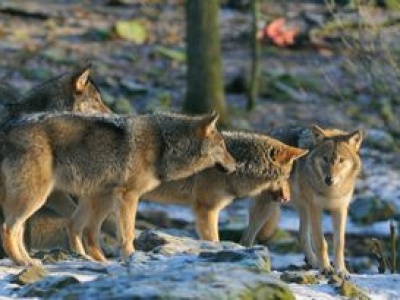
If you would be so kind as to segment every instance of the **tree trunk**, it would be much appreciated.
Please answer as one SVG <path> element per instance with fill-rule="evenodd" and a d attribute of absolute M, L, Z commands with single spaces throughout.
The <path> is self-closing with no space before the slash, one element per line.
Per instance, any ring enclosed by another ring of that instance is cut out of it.
<path fill-rule="evenodd" d="M 250 111 L 254 109 L 256 104 L 256 100 L 258 96 L 259 69 L 259 65 L 260 47 L 259 41 L 257 39 L 258 26 L 259 16 L 259 0 L 252 0 L 252 9 L 251 7 L 252 15 L 252 19 L 251 42 L 251 50 L 252 54 L 251 67 L 250 82 L 249 86 L 248 95 L 247 110 Z"/>
<path fill-rule="evenodd" d="M 219 0 L 186 0 L 186 24 L 187 80 L 187 90 L 186 97 L 183 109 L 187 112 L 192 113 L 206 113 L 215 110 L 220 114 L 220 124 L 227 126 L 229 123 L 229 118 L 227 108 L 225 101 L 222 73 L 219 21 Z"/>

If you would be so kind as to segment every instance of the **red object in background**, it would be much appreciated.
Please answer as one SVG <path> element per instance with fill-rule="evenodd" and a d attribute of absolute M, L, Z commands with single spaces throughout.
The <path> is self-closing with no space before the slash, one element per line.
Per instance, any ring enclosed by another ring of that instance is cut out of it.
<path fill-rule="evenodd" d="M 276 45 L 279 47 L 286 47 L 294 44 L 295 38 L 299 31 L 297 28 L 286 28 L 285 26 L 286 20 L 283 18 L 277 18 L 267 25 L 260 31 L 258 35 L 258 39 L 268 39 L 272 41 Z"/>

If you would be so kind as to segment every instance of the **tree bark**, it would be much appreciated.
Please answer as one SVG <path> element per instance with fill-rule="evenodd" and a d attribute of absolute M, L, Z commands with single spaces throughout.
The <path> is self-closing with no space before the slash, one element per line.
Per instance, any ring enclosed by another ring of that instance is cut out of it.
<path fill-rule="evenodd" d="M 252 0 L 252 9 L 251 7 L 252 14 L 252 19 L 251 42 L 251 51 L 252 55 L 251 66 L 250 82 L 249 86 L 248 95 L 247 110 L 250 111 L 255 108 L 256 102 L 258 96 L 259 70 L 260 45 L 257 39 L 258 26 L 259 14 L 259 0 Z"/>
<path fill-rule="evenodd" d="M 225 126 L 229 125 L 229 117 L 225 99 L 223 82 L 219 22 L 219 0 L 186 0 L 186 23 L 187 81 L 187 90 L 186 97 L 183 108 L 185 112 L 194 113 L 206 113 L 215 110 L 220 114 L 220 124 Z"/>

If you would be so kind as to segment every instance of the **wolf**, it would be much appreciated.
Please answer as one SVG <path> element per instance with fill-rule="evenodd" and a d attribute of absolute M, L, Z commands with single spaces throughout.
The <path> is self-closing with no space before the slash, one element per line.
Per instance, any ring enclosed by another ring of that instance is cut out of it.
<path fill-rule="evenodd" d="M 219 241 L 218 224 L 219 212 L 235 199 L 256 195 L 265 189 L 269 190 L 276 200 L 286 203 L 290 198 L 288 179 L 294 160 L 306 154 L 306 150 L 288 146 L 265 135 L 256 133 L 223 131 L 222 135 L 229 151 L 237 162 L 236 171 L 228 174 L 221 172 L 217 166 L 207 169 L 188 178 L 163 183 L 158 187 L 143 195 L 145 199 L 158 202 L 190 205 L 195 215 L 196 230 L 202 240 Z"/>
<path fill-rule="evenodd" d="M 23 241 L 24 224 L 29 217 L 45 204 L 47 197 L 52 190 L 56 189 L 79 197 L 78 206 L 71 219 L 68 229 L 72 249 L 79 253 L 86 255 L 80 238 L 84 229 L 89 230 L 88 248 L 96 247 L 102 221 L 112 212 L 117 214 L 120 244 L 123 255 L 127 257 L 133 252 L 134 224 L 138 198 L 164 181 L 175 180 L 190 176 L 199 171 L 217 164 L 228 173 L 236 169 L 236 162 L 227 150 L 223 137 L 216 128 L 217 114 L 193 117 L 178 114 L 130 115 L 93 115 L 65 112 L 54 113 L 31 114 L 12 119 L 2 131 L 1 163 L 2 189 L 1 201 L 5 219 L 2 227 L 3 247 L 10 258 L 17 264 L 30 265 L 40 263 L 31 258 L 25 248 Z"/>
<path fill-rule="evenodd" d="M 22 92 L 15 87 L 5 82 L 0 82 L 0 126 L 2 126 L 15 117 L 31 113 L 47 111 L 74 111 L 86 113 L 113 113 L 102 100 L 100 91 L 90 76 L 91 68 L 90 64 L 77 67 L 71 71 L 63 73 L 44 82 L 35 86 L 26 92 Z M 68 217 L 73 211 L 64 210 L 65 206 L 63 203 L 69 201 L 74 204 L 72 199 L 66 194 L 59 191 L 55 191 L 51 194 L 46 206 L 64 217 Z"/>
<path fill-rule="evenodd" d="M 36 86 L 24 93 L 20 93 L 15 87 L 5 83 L 0 84 L 1 101 L 0 120 L 0 124 L 11 118 L 23 114 L 47 111 L 73 111 L 89 113 L 111 113 L 111 110 L 106 106 L 102 100 L 100 92 L 90 76 L 90 65 L 86 65 L 71 72 L 66 72 Z"/>
<path fill-rule="evenodd" d="M 308 262 L 315 268 L 319 268 L 322 273 L 329 274 L 334 271 L 343 278 L 349 278 L 349 273 L 344 264 L 345 230 L 348 208 L 351 201 L 357 177 L 362 168 L 362 162 L 359 155 L 359 151 L 364 135 L 363 130 L 356 130 L 351 133 L 337 129 L 324 129 L 315 125 L 311 129 L 302 127 L 280 130 L 276 130 L 274 136 L 282 141 L 309 149 L 309 153 L 295 163 L 290 179 L 292 199 L 299 214 L 300 220 L 299 236 L 301 246 Z M 268 228 L 262 228 L 266 218 L 260 217 L 278 209 L 276 204 L 271 199 L 271 195 L 266 191 L 256 197 L 255 205 L 250 209 L 249 226 L 242 238 L 242 243 L 250 246 L 253 242 L 258 230 L 272 231 Z M 321 215 L 324 210 L 330 211 L 332 218 L 334 230 L 334 270 L 330 265 L 326 241 L 323 235 L 321 220 Z M 266 227 L 272 225 L 267 223 Z"/>
<path fill-rule="evenodd" d="M 256 195 L 265 189 L 269 190 L 275 201 L 286 202 L 290 200 L 290 191 L 288 178 L 294 161 L 306 153 L 306 150 L 288 146 L 283 143 L 264 134 L 233 131 L 221 131 L 228 150 L 237 162 L 236 171 L 228 174 L 221 171 L 218 165 L 205 170 L 183 179 L 162 182 L 158 187 L 144 194 L 143 199 L 164 203 L 190 205 L 194 213 L 197 233 L 202 240 L 219 241 L 218 224 L 219 212 L 235 199 Z M 105 260 L 99 245 L 88 247 L 89 254 L 97 260 Z M 108 218 L 103 224 L 103 231 L 113 235 L 116 231 L 115 224 Z M 64 201 L 59 206 L 63 205 L 62 212 L 73 212 L 76 204 Z M 85 232 L 85 240 L 92 245 L 95 239 L 88 234 L 90 227 Z"/>

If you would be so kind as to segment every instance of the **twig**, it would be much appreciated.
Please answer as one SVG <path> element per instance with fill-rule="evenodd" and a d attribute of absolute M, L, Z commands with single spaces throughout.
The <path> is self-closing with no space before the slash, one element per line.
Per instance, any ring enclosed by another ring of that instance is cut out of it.
<path fill-rule="evenodd" d="M 393 274 L 395 273 L 397 269 L 396 260 L 397 259 L 396 254 L 397 254 L 396 249 L 396 239 L 397 241 L 396 227 L 397 223 L 392 219 L 390 222 L 390 242 L 391 248 L 390 246 L 391 252 L 391 273 Z"/>
<path fill-rule="evenodd" d="M 377 259 L 379 264 L 378 271 L 379 269 L 379 273 L 385 273 L 386 269 L 388 269 L 388 264 L 383 253 L 381 242 L 377 239 L 373 238 L 372 240 L 374 248 L 372 249 L 373 253 Z"/>

